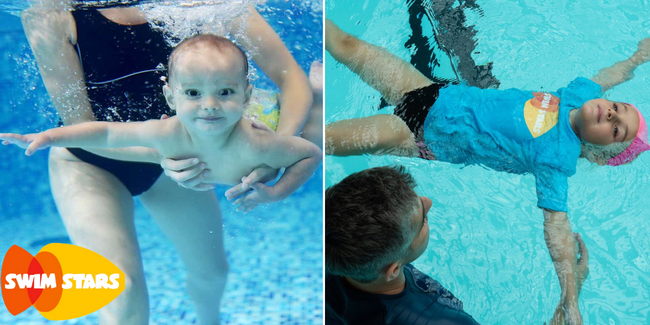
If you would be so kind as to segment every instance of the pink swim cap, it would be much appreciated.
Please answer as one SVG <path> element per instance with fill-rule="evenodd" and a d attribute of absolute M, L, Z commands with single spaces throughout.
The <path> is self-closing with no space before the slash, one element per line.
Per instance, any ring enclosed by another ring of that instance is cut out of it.
<path fill-rule="evenodd" d="M 648 129 L 647 125 L 643 116 L 637 108 L 633 104 L 628 104 L 636 110 L 638 114 L 639 118 L 639 128 L 636 136 L 632 142 L 625 150 L 615 157 L 608 160 L 607 164 L 611 166 L 617 166 L 631 162 L 634 159 L 641 153 L 646 150 L 650 150 L 650 146 L 648 138 Z"/>

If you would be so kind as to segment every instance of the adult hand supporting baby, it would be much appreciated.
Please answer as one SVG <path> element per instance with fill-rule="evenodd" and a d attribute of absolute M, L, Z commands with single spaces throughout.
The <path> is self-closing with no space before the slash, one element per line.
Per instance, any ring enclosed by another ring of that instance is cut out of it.
<path fill-rule="evenodd" d="M 279 170 L 267 166 L 263 166 L 255 169 L 247 176 L 242 179 L 241 183 L 234 186 L 225 192 L 226 198 L 230 201 L 253 190 L 252 185 L 259 183 L 266 183 L 276 178 L 279 174 Z M 269 126 L 264 123 L 254 120 L 252 122 L 252 127 L 272 132 L 274 132 Z M 237 200 L 234 204 L 241 201 Z"/>
<path fill-rule="evenodd" d="M 196 158 L 192 158 L 177 160 L 166 158 L 161 159 L 161 165 L 166 175 L 183 187 L 197 191 L 203 191 L 212 190 L 216 187 L 212 184 L 203 182 L 209 174 L 210 170 Z M 254 169 L 249 175 L 242 179 L 242 183 L 234 186 L 225 193 L 228 200 L 232 200 L 252 190 L 251 185 L 260 182 L 264 183 L 272 180 L 277 177 L 279 170 L 265 166 Z M 266 124 L 253 120 L 252 127 L 272 131 Z M 162 120 L 169 118 L 165 113 L 161 118 Z"/>

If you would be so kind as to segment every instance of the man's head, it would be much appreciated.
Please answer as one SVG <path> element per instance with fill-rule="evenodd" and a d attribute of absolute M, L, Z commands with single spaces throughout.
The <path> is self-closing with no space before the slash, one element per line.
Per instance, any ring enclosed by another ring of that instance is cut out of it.
<path fill-rule="evenodd" d="M 325 261 L 327 271 L 335 275 L 344 276 L 362 283 L 369 283 L 387 275 L 391 266 L 400 266 L 412 262 L 424 252 L 428 243 L 429 231 L 426 215 L 431 206 L 431 199 L 417 196 L 413 189 L 417 184 L 404 167 L 398 167 L 381 167 L 365 170 L 351 175 L 326 190 L 325 197 L 326 224 L 325 229 Z"/>
<path fill-rule="evenodd" d="M 238 46 L 226 38 L 214 35 L 202 34 L 187 39 L 180 43 L 170 55 L 168 67 L 168 84 L 162 87 L 169 106 L 176 111 L 178 117 L 185 126 L 189 129 L 201 132 L 219 133 L 229 130 L 241 117 L 251 95 L 251 87 L 247 78 L 248 64 L 246 56 Z"/>

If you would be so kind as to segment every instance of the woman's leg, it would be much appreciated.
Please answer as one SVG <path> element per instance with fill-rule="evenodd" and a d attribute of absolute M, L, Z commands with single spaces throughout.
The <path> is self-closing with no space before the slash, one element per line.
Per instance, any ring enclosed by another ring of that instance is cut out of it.
<path fill-rule="evenodd" d="M 392 105 L 396 105 L 406 93 L 430 85 L 432 82 L 410 64 L 382 48 L 368 43 L 342 31 L 331 20 L 326 20 L 325 43 L 326 49 L 337 61 L 342 63 L 355 73 L 361 77 L 364 82 L 380 92 L 383 97 Z"/>
<path fill-rule="evenodd" d="M 187 276 L 188 291 L 195 304 L 200 324 L 205 325 L 219 324 L 219 313 L 220 301 L 225 287 L 228 270 L 228 265 L 225 254 L 223 240 L 222 219 L 218 200 L 214 191 L 194 191 L 181 187 L 163 174 L 151 189 L 140 196 L 141 201 L 164 233 L 176 247 L 187 268 Z"/>
<path fill-rule="evenodd" d="M 126 288 L 117 298 L 100 310 L 100 324 L 148 324 L 149 309 L 148 298 L 142 263 L 133 220 L 133 201 L 129 192 L 119 180 L 104 170 L 79 160 L 63 148 L 51 148 L 49 166 L 50 181 L 55 202 L 73 244 L 87 248 L 105 257 L 126 274 Z"/>

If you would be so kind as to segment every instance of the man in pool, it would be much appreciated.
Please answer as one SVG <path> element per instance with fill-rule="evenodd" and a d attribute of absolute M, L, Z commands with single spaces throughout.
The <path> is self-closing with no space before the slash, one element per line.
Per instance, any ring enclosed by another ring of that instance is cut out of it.
<path fill-rule="evenodd" d="M 462 302 L 435 280 L 422 273 L 410 264 L 423 254 L 429 242 L 428 213 L 432 205 L 431 199 L 418 196 L 414 190 L 416 182 L 403 166 L 395 167 L 379 167 L 365 170 L 351 175 L 326 190 L 325 197 L 325 216 L 326 318 L 326 324 L 478 324 L 463 308 Z M 588 252 L 580 236 L 576 234 L 580 256 L 577 265 L 577 287 L 579 292 L 588 274 Z M 565 324 L 564 313 L 560 302 L 549 324 Z"/>

